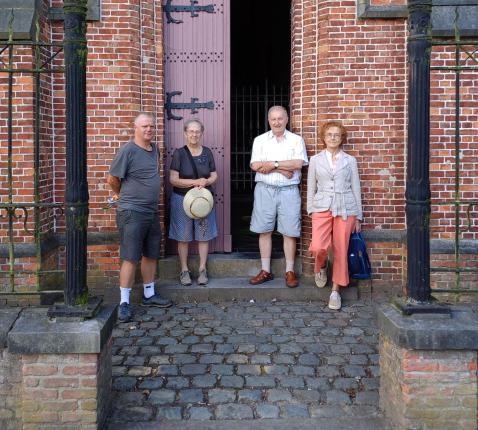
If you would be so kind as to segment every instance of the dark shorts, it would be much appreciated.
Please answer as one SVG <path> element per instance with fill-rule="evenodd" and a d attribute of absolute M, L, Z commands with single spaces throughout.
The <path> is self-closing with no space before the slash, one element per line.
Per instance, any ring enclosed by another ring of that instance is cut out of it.
<path fill-rule="evenodd" d="M 130 210 L 117 211 L 116 218 L 117 224 L 120 234 L 120 259 L 135 262 L 140 261 L 142 256 L 154 259 L 158 259 L 160 255 L 161 233 L 159 215 L 156 213 L 146 213 Z"/>

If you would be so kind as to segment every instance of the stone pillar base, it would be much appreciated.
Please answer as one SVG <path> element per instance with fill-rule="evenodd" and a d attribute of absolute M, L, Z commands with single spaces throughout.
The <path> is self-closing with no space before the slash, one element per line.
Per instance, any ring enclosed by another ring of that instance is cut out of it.
<path fill-rule="evenodd" d="M 101 309 L 96 318 L 85 321 L 53 321 L 46 316 L 47 309 L 24 309 L 9 328 L 7 337 L 7 348 L 3 345 L 3 353 L 0 357 L 0 369 L 5 369 L 3 377 L 10 383 L 0 393 L 0 404 L 7 400 L 9 395 L 15 395 L 17 401 L 0 418 L 0 428 L 16 429 L 61 428 L 70 429 L 96 429 L 101 428 L 109 412 L 111 392 L 111 334 L 116 315 L 113 306 Z"/>
<path fill-rule="evenodd" d="M 395 429 L 439 430 L 444 429 L 465 430 L 476 430 L 478 406 L 477 361 L 478 339 L 478 317 L 470 310 L 453 308 L 451 316 L 427 315 L 405 316 L 390 304 L 379 308 L 378 316 L 380 331 L 380 406 Z"/>

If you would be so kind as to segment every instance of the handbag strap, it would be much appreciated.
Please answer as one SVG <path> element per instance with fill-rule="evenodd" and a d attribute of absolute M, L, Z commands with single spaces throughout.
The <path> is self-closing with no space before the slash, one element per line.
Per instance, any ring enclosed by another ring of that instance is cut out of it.
<path fill-rule="evenodd" d="M 183 147 L 186 153 L 190 163 L 193 169 L 195 175 L 195 179 L 199 179 L 199 176 L 196 164 L 195 163 L 192 155 L 187 145 L 183 145 L 185 146 Z"/>

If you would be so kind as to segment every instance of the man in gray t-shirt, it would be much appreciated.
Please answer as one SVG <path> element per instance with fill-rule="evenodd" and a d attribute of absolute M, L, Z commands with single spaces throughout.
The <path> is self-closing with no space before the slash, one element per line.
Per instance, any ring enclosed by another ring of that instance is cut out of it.
<path fill-rule="evenodd" d="M 134 124 L 134 138 L 120 149 L 112 162 L 108 178 L 108 183 L 118 199 L 117 224 L 120 234 L 120 257 L 122 261 L 120 271 L 120 288 L 121 298 L 118 313 L 118 319 L 123 322 L 129 321 L 132 317 L 132 310 L 130 304 L 130 292 L 134 282 L 134 277 L 137 263 L 141 260 L 141 271 L 143 279 L 143 291 L 142 305 L 162 307 L 168 307 L 172 305 L 171 301 L 163 298 L 155 292 L 154 283 L 157 261 L 160 255 L 161 231 L 159 221 L 158 206 L 160 187 L 160 182 L 157 146 L 152 141 L 154 130 L 154 120 L 151 114 L 141 112 L 136 118 Z"/>

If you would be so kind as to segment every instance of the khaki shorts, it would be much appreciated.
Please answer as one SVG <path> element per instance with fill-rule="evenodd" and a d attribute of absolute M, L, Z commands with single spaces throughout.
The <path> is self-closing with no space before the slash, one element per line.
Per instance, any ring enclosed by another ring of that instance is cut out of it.
<path fill-rule="evenodd" d="M 294 237 L 300 237 L 301 223 L 301 199 L 298 185 L 279 187 L 267 185 L 259 181 L 255 186 L 253 211 L 251 219 L 250 230 L 256 233 L 265 233 L 274 231 L 277 219 L 277 231 L 285 236 Z"/>

